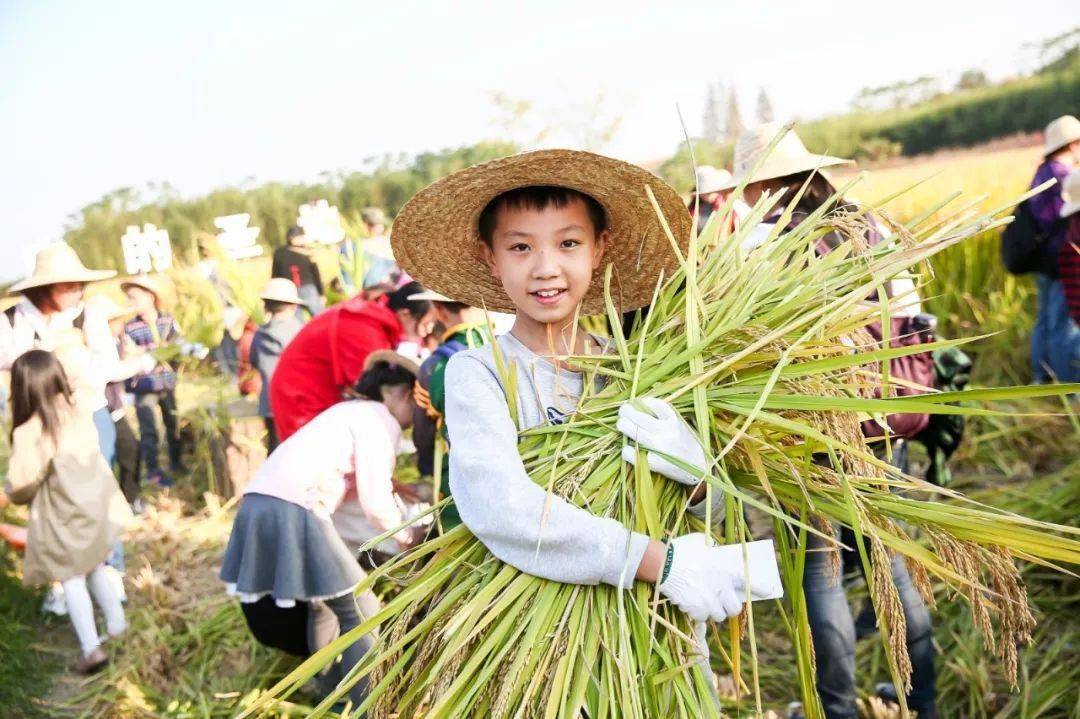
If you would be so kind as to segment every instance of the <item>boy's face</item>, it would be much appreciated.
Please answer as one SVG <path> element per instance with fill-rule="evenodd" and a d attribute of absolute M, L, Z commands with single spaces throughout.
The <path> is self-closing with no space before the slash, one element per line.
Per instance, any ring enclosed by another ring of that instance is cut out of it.
<path fill-rule="evenodd" d="M 154 294 L 140 287 L 134 286 L 130 286 L 124 291 L 133 309 L 140 314 L 153 312 L 156 308 L 155 298 Z"/>
<path fill-rule="evenodd" d="M 542 324 L 564 324 L 569 321 L 589 290 L 593 274 L 602 260 L 608 232 L 604 231 L 598 237 L 584 202 L 576 198 L 562 208 L 550 207 L 540 210 L 510 207 L 501 209 L 498 213 L 490 248 L 485 245 L 483 251 L 493 276 L 499 280 L 520 315 Z"/>

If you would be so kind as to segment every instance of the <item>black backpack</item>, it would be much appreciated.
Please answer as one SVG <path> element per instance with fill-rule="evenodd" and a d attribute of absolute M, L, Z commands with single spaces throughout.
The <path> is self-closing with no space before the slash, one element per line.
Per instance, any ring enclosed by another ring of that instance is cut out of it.
<path fill-rule="evenodd" d="M 1041 230 L 1027 202 L 1023 201 L 1015 208 L 1013 221 L 1005 227 L 1001 240 L 1001 254 L 1004 265 L 1010 273 L 1019 275 L 1037 271 L 1050 277 L 1057 277 L 1057 258 L 1047 250 L 1051 234 Z"/>

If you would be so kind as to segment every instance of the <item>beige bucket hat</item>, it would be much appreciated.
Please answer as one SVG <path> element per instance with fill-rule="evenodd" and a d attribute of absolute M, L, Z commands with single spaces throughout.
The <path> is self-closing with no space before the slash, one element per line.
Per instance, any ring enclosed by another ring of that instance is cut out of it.
<path fill-rule="evenodd" d="M 733 176 L 728 189 L 744 182 L 748 184 L 834 166 L 854 164 L 852 160 L 809 152 L 797 134 L 788 126 L 778 122 L 769 122 L 746 130 L 737 139 L 734 152 Z M 782 137 L 770 153 L 763 160 L 763 154 L 774 139 L 782 133 Z"/>
<path fill-rule="evenodd" d="M 158 278 L 150 275 L 141 274 L 129 277 L 123 280 L 120 286 L 122 291 L 126 291 L 130 287 L 138 287 L 154 294 L 159 300 L 163 299 L 163 288 Z"/>
<path fill-rule="evenodd" d="M 1045 130 L 1043 155 L 1047 156 L 1073 142 L 1080 140 L 1080 120 L 1070 114 L 1055 119 L 1048 124 Z"/>
<path fill-rule="evenodd" d="M 36 256 L 33 274 L 11 286 L 9 293 L 17 293 L 32 288 L 67 282 L 92 282 L 114 277 L 117 273 L 111 270 L 93 270 L 86 268 L 74 250 L 65 243 L 54 243 L 40 250 Z"/>
<path fill-rule="evenodd" d="M 1060 211 L 1060 218 L 1070 217 L 1080 211 L 1080 169 L 1074 169 L 1067 176 L 1062 184 L 1062 196 L 1064 204 Z"/>
<path fill-rule="evenodd" d="M 701 195 L 728 190 L 733 186 L 731 182 L 733 176 L 728 170 L 707 165 L 697 167 L 694 194 Z"/>
<path fill-rule="evenodd" d="M 361 220 L 367 224 L 374 225 L 387 225 L 389 222 L 383 210 L 378 207 L 368 207 L 361 210 Z"/>
<path fill-rule="evenodd" d="M 280 277 L 269 280 L 263 288 L 259 299 L 270 301 L 299 305 L 303 304 L 302 300 L 300 299 L 296 285 L 289 279 Z"/>
<path fill-rule="evenodd" d="M 390 239 L 384 236 L 379 236 L 367 240 L 363 240 L 360 245 L 362 250 L 376 258 L 391 261 L 395 261 L 394 253 L 391 244 Z"/>
<path fill-rule="evenodd" d="M 395 219 L 390 240 L 399 266 L 423 286 L 471 306 L 498 312 L 516 312 L 515 307 L 483 260 L 478 225 L 479 214 L 492 199 L 503 192 L 527 186 L 545 185 L 572 188 L 595 198 L 605 211 L 609 235 L 604 262 L 613 266 L 612 299 L 621 312 L 639 308 L 650 302 L 659 272 L 669 275 L 678 267 L 678 261 L 644 190 L 650 187 L 680 247 L 686 249 L 692 220 L 677 192 L 658 177 L 637 166 L 616 159 L 581 151 L 560 149 L 534 151 L 501 158 L 453 173 L 415 194 Z M 604 313 L 604 267 L 597 270 L 581 308 L 583 315 Z"/>

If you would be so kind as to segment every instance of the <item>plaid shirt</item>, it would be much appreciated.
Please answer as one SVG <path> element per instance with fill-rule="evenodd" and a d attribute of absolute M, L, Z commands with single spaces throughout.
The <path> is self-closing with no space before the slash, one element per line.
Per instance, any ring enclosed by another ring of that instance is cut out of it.
<path fill-rule="evenodd" d="M 1059 256 L 1059 277 L 1062 284 L 1066 301 L 1070 315 L 1075 322 L 1080 324 L 1080 212 L 1071 216 L 1065 220 L 1066 227 L 1063 233 L 1065 237 Z"/>
<path fill-rule="evenodd" d="M 125 323 L 125 332 L 135 344 L 149 352 L 172 343 L 180 339 L 180 331 L 175 319 L 167 313 L 159 313 L 156 322 L 152 325 L 139 316 Z M 171 390 L 175 388 L 176 382 L 175 371 L 167 364 L 160 362 L 151 373 L 136 375 L 126 382 L 128 391 L 138 394 Z"/>

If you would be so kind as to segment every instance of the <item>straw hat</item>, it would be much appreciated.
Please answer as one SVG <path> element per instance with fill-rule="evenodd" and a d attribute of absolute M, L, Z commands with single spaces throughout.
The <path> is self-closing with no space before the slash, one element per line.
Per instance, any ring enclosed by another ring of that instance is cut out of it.
<path fill-rule="evenodd" d="M 147 291 L 155 295 L 158 299 L 162 299 L 162 288 L 157 278 L 143 274 L 130 277 L 122 281 L 120 286 L 122 291 L 126 291 L 130 287 L 138 287 Z"/>
<path fill-rule="evenodd" d="M 299 296 L 296 285 L 288 278 L 273 278 L 267 282 L 260 295 L 260 299 L 264 300 L 298 305 L 303 304 Z"/>
<path fill-rule="evenodd" d="M 401 366 L 414 375 L 419 374 L 419 365 L 411 359 L 393 350 L 387 350 L 385 349 L 372 351 L 365 359 L 363 367 L 363 371 L 368 371 L 376 362 L 384 361 L 390 364 Z"/>
<path fill-rule="evenodd" d="M 720 169 L 708 165 L 704 165 L 697 168 L 694 194 L 700 195 L 709 194 L 726 190 L 732 187 L 732 176 L 730 172 L 725 169 Z"/>
<path fill-rule="evenodd" d="M 382 236 L 378 236 L 361 242 L 361 246 L 363 251 L 378 259 L 388 260 L 392 262 L 395 261 L 393 250 L 389 238 Z"/>
<path fill-rule="evenodd" d="M 115 276 L 117 272 L 110 270 L 93 270 L 86 268 L 73 249 L 65 243 L 55 243 L 40 250 L 36 255 L 34 271 L 31 276 L 11 286 L 8 292 L 15 293 L 32 288 L 67 282 L 91 282 L 105 279 Z"/>
<path fill-rule="evenodd" d="M 1045 131 L 1043 155 L 1047 156 L 1073 142 L 1080 140 L 1080 120 L 1071 115 L 1065 115 L 1054 120 L 1047 125 Z"/>
<path fill-rule="evenodd" d="M 684 249 L 689 239 L 691 220 L 677 192 L 662 180 L 639 167 L 601 155 L 571 150 L 542 150 L 505 157 L 462 170 L 437 181 L 415 195 L 395 219 L 391 240 L 397 264 L 422 285 L 466 304 L 500 312 L 516 312 L 515 307 L 483 260 L 478 225 L 479 213 L 495 196 L 510 190 L 533 185 L 561 186 L 581 191 L 596 199 L 605 211 L 610 236 L 603 261 L 613 266 L 612 295 L 615 306 L 623 311 L 640 308 L 649 302 L 661 269 L 669 276 L 679 265 L 645 192 L 646 185 L 651 188 L 679 245 Z M 604 313 L 604 268 L 598 268 L 581 308 L 583 315 Z"/>
<path fill-rule="evenodd" d="M 423 292 L 412 294 L 407 297 L 407 301 L 423 301 L 421 300 L 448 303 L 456 302 L 455 301 L 437 292 L 430 290 L 425 290 Z"/>
<path fill-rule="evenodd" d="M 784 177 L 801 172 L 813 171 L 832 166 L 854 164 L 851 160 L 809 152 L 799 137 L 789 126 L 776 122 L 769 122 L 744 131 L 737 139 L 734 150 L 733 173 L 728 189 L 744 182 L 749 183 Z M 768 156 L 763 159 L 763 154 L 775 137 L 782 133 L 782 137 Z"/>
<path fill-rule="evenodd" d="M 1062 186 L 1062 196 L 1064 204 L 1060 212 L 1060 218 L 1066 218 L 1080 211 L 1080 169 L 1075 169 L 1069 173 L 1065 179 Z"/>

